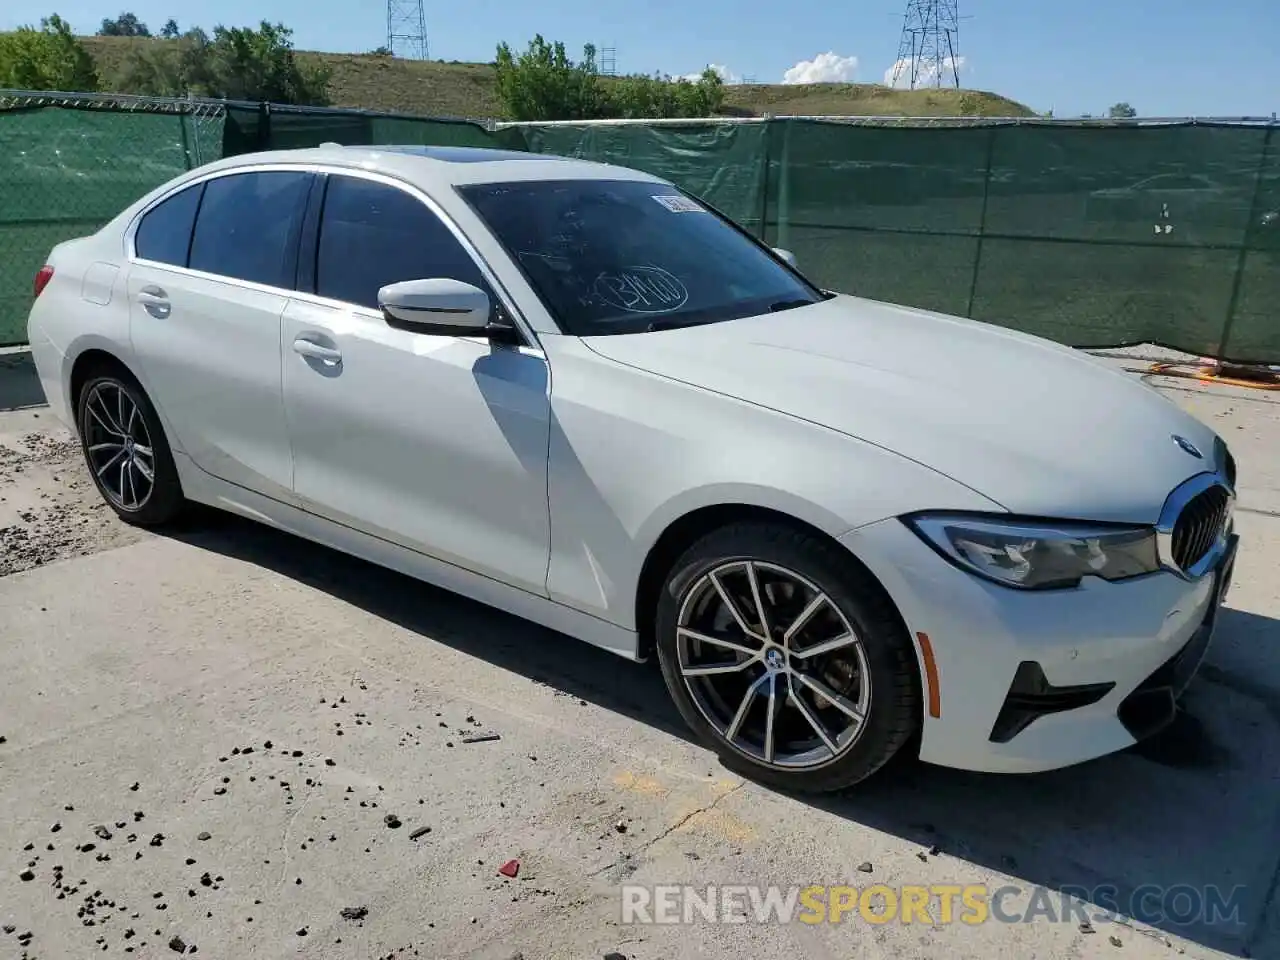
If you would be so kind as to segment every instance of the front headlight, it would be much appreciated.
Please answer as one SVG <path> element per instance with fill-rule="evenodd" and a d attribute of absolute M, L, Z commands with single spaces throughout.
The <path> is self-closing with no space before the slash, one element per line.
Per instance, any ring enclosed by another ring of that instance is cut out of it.
<path fill-rule="evenodd" d="M 948 559 L 964 569 L 1003 585 L 1024 589 L 1050 589 L 1075 587 L 1086 575 L 1114 581 L 1150 573 L 1160 570 L 1155 532 L 1150 528 L 1072 523 L 1031 522 L 967 515 L 919 514 L 904 518 L 906 524 Z"/>

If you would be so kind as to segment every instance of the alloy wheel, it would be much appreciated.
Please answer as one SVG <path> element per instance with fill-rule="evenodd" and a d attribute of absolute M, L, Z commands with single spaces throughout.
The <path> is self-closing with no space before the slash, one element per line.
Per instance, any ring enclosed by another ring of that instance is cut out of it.
<path fill-rule="evenodd" d="M 870 669 L 864 645 L 845 615 L 824 591 L 803 575 L 779 565 L 757 560 L 735 560 L 719 564 L 696 580 L 685 593 L 677 620 L 677 664 L 680 676 L 697 708 L 728 745 L 762 765 L 791 770 L 822 767 L 844 755 L 859 739 L 866 726 L 871 704 Z"/>
<path fill-rule="evenodd" d="M 89 466 L 105 496 L 116 508 L 129 512 L 142 510 L 154 491 L 156 463 L 154 449 L 143 412 L 127 391 L 118 383 L 107 380 L 94 384 L 85 403 L 84 425 L 85 447 Z"/>

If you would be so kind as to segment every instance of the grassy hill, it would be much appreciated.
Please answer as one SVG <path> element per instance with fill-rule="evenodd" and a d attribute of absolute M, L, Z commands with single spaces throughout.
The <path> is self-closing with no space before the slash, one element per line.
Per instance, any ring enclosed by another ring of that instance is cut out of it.
<path fill-rule="evenodd" d="M 415 62 L 371 55 L 299 52 L 301 59 L 321 62 L 331 70 L 330 95 L 334 105 L 429 116 L 501 118 L 502 110 L 495 91 L 495 69 L 487 64 L 451 62 Z M 725 114 L 756 117 L 762 114 L 828 116 L 1030 116 L 1035 114 L 1023 105 L 992 93 L 954 89 L 903 91 L 872 84 L 755 85 L 726 86 Z M 109 37 L 82 37 L 107 85 L 135 44 L 167 41 Z"/>

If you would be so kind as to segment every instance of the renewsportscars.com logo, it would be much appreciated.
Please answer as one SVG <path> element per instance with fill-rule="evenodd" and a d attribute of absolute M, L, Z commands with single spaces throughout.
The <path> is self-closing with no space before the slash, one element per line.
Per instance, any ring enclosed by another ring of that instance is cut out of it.
<path fill-rule="evenodd" d="M 1117 886 L 1047 888 L 1006 885 L 994 889 L 986 885 L 871 885 L 864 887 L 817 884 L 804 886 L 709 885 L 701 887 L 677 885 L 626 885 L 621 888 L 621 921 L 625 924 L 753 923 L 760 924 L 836 924 L 849 922 L 976 926 L 987 923 L 1104 923 L 1124 918 L 1151 925 L 1240 924 L 1240 902 L 1246 888 L 1237 886 L 1227 894 L 1215 887 L 1146 885 L 1124 894 Z"/>

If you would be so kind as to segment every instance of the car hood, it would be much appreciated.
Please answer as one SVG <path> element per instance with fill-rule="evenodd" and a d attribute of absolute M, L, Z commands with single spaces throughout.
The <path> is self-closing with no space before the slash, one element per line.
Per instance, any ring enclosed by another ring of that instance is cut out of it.
<path fill-rule="evenodd" d="M 740 320 L 650 333 L 583 338 L 592 350 L 612 360 L 814 422 L 892 451 L 946 475 L 1015 513 L 1033 516 L 1152 523 L 1171 489 L 1188 477 L 1213 469 L 1215 433 L 1143 383 L 1068 347 L 989 324 L 842 295 L 818 304 Z M 1184 437 L 1203 453 L 1201 460 L 1186 452 L 1173 438 Z"/>

